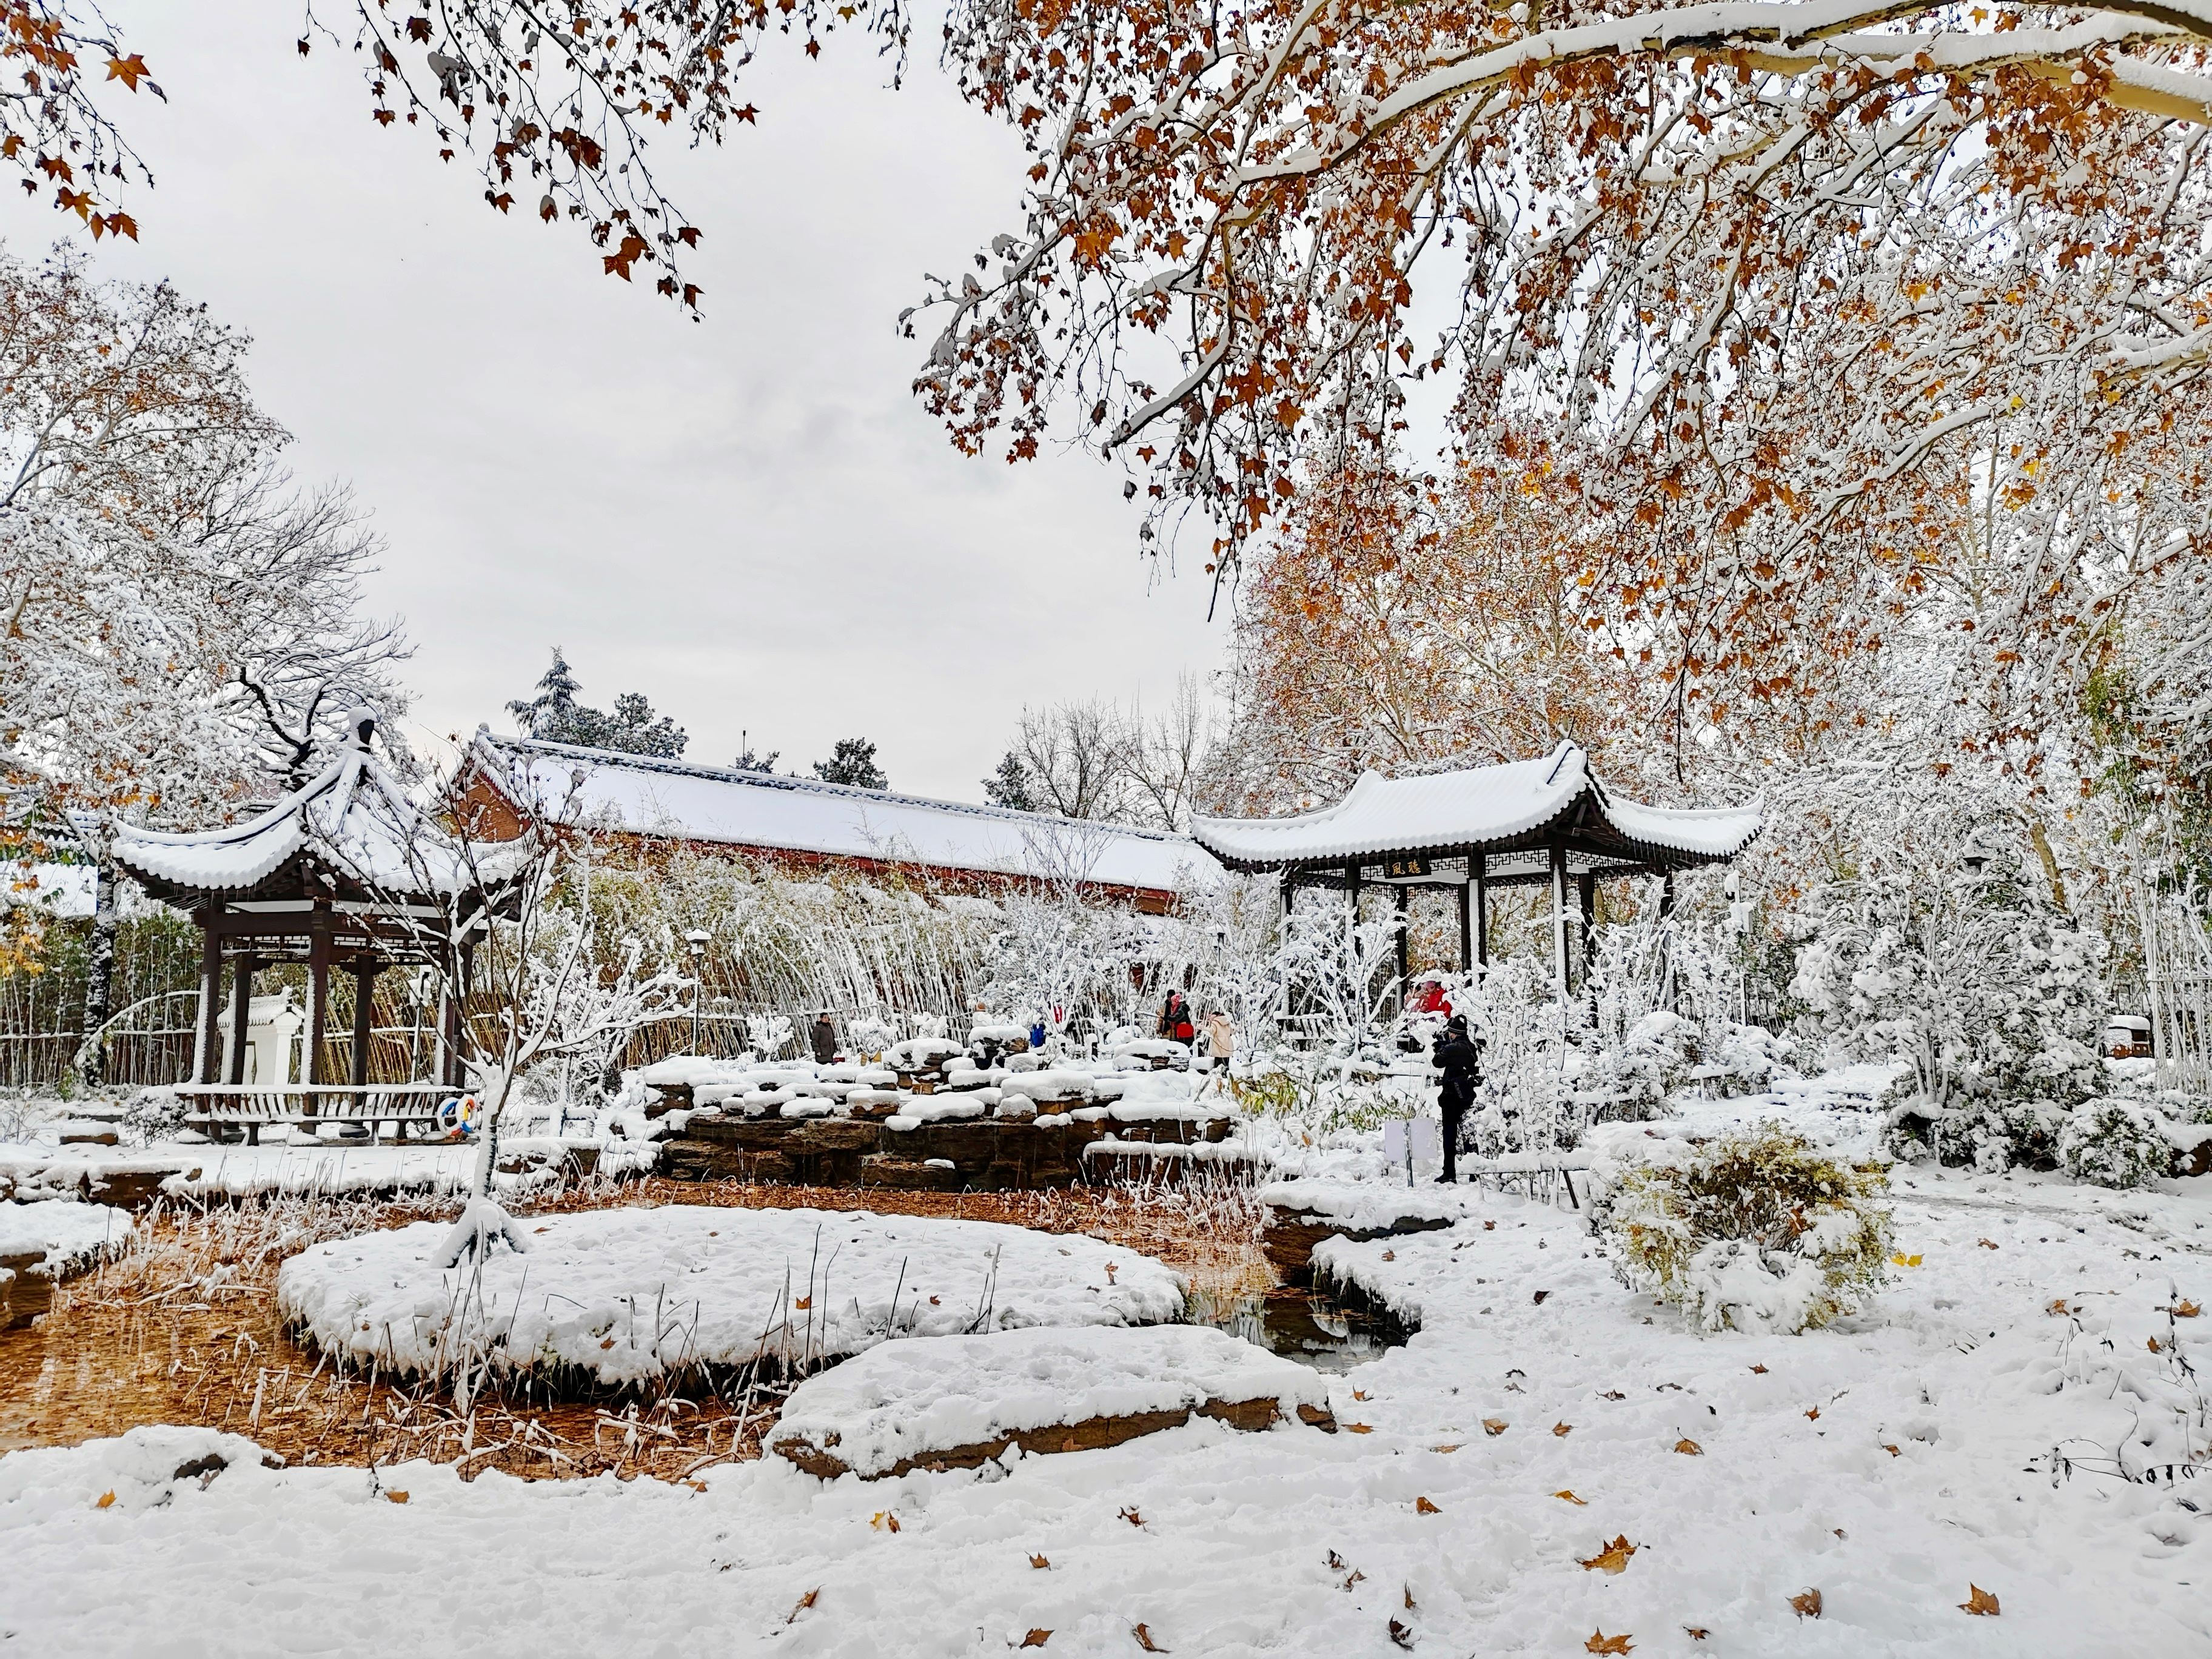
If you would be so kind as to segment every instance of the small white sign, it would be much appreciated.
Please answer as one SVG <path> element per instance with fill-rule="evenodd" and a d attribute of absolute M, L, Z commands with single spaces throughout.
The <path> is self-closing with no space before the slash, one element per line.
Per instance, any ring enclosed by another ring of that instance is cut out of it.
<path fill-rule="evenodd" d="M 1407 1161 L 1409 1129 L 1411 1137 L 1411 1157 L 1415 1160 L 1434 1161 L 1442 1158 L 1437 1121 L 1425 1117 L 1410 1120 L 1393 1120 L 1385 1124 L 1385 1158 L 1395 1164 Z"/>

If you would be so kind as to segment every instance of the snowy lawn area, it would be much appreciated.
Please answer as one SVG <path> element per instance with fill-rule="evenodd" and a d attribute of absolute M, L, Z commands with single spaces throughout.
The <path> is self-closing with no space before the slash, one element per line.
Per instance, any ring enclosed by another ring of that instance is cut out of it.
<path fill-rule="evenodd" d="M 1897 1248 L 1922 1258 L 1853 1320 L 1802 1337 L 1690 1334 L 1677 1315 L 1619 1286 L 1573 1214 L 1493 1194 L 1449 1231 L 1328 1248 L 1340 1268 L 1425 1322 L 1408 1345 L 1327 1384 L 1342 1432 L 1244 1434 L 1202 1420 L 1106 1449 L 873 1480 L 818 1481 L 776 1456 L 702 1472 L 704 1492 L 642 1480 L 530 1484 L 421 1464 L 380 1472 L 388 1502 L 362 1468 L 264 1470 L 245 1458 L 206 1486 L 170 1474 L 217 1443 L 210 1431 L 172 1430 L 0 1460 L 0 1628 L 37 1653 L 396 1651 L 455 1644 L 474 1654 L 536 1656 L 561 1646 L 610 1653 L 997 1654 L 1045 1629 L 1047 1654 L 1135 1654 L 1138 1624 L 1160 1649 L 1202 1655 L 1395 1655 L 1394 1620 L 1422 1652 L 1580 1656 L 1599 1630 L 1651 1654 L 2179 1656 L 2212 1644 L 2212 1516 L 2195 1483 L 2129 1483 L 2107 1472 L 2114 1449 L 2157 1428 L 2132 1465 L 2172 1451 L 2168 1338 L 2192 1350 L 2196 1322 L 2157 1313 L 2174 1292 L 2204 1305 L 2212 1293 L 2212 1194 L 2130 1194 L 1899 1170 Z M 1972 1584 L 1997 1597 L 1998 1617 L 1966 1613 Z M 1789 1600 L 1819 1589 L 1823 1616 L 1800 1619 Z"/>
<path fill-rule="evenodd" d="M 436 1264 L 451 1227 L 430 1221 L 315 1245 L 283 1265 L 277 1291 L 280 1314 L 319 1347 L 358 1366 L 434 1376 L 489 1354 L 495 1370 L 582 1373 L 601 1384 L 634 1383 L 701 1365 L 732 1367 L 768 1354 L 800 1364 L 860 1351 L 893 1335 L 944 1335 L 975 1330 L 1153 1323 L 1181 1318 L 1187 1289 L 1182 1277 L 1147 1256 L 1082 1235 L 1048 1235 L 1004 1224 L 854 1212 L 678 1206 L 592 1211 L 525 1221 L 528 1253 L 495 1249 L 483 1266 L 447 1270 Z"/>
<path fill-rule="evenodd" d="M 771 1443 L 779 1453 L 812 1473 L 878 1478 L 918 1466 L 975 1465 L 1018 1440 L 1024 1450 L 1060 1455 L 1165 1429 L 1195 1412 L 1250 1430 L 1327 1420 L 1328 1388 L 1317 1372 L 1208 1327 L 1167 1326 L 1133 1330 L 1034 1328 L 985 1334 L 889 1341 L 801 1383 L 785 1403 Z"/>

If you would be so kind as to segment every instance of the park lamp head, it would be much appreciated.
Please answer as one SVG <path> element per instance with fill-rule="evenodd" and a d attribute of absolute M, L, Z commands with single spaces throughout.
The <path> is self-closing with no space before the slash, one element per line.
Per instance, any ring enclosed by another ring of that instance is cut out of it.
<path fill-rule="evenodd" d="M 684 938 L 689 952 L 695 961 L 702 957 L 712 936 L 707 930 L 694 929 L 686 933 Z"/>

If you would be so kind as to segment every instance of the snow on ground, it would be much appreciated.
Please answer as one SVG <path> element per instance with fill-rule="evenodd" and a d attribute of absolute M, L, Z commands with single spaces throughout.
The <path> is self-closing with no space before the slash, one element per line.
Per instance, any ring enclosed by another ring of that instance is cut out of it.
<path fill-rule="evenodd" d="M 1319 1373 L 1208 1327 L 1164 1326 L 1138 1329 L 1025 1329 L 985 1335 L 927 1338 L 887 1342 L 802 1382 L 786 1402 L 772 1439 L 833 1456 L 858 1474 L 872 1477 L 935 1453 L 992 1442 L 1022 1431 L 1146 1413 L 1196 1410 L 1211 1401 L 1276 1401 L 1282 1420 L 1307 1433 L 1295 1414 L 1301 1405 L 1325 1411 L 1328 1390 Z"/>
<path fill-rule="evenodd" d="M 0 1258 L 44 1252 L 43 1267 L 58 1277 L 79 1271 L 120 1247 L 130 1238 L 134 1223 L 128 1212 L 108 1206 L 60 1200 L 0 1203 Z"/>
<path fill-rule="evenodd" d="M 526 1484 L 494 1473 L 465 1484 L 448 1467 L 271 1470 L 207 1430 L 143 1431 L 70 1449 L 0 1457 L 0 1641 L 52 1655 L 588 1650 L 610 1654 L 1001 1655 L 1041 1630 L 1046 1656 L 1142 1652 L 1137 1626 L 1159 1650 L 1237 1656 L 1576 1655 L 1601 1630 L 1643 1654 L 2148 1658 L 2212 1651 L 2212 1487 L 2162 1473 L 2203 1450 L 2207 1426 L 2180 1421 L 2207 1317 L 2174 1317 L 2177 1303 L 2212 1307 L 2212 1179 L 2112 1194 L 2021 1176 L 1897 1170 L 1896 1249 L 1917 1264 L 1856 1316 L 1805 1336 L 1697 1336 L 1678 1315 L 1622 1288 L 1575 1213 L 1489 1193 L 1450 1230 L 1323 1247 L 1324 1258 L 1423 1328 L 1404 1346 L 1342 1376 L 1319 1378 L 1345 1431 L 1243 1434 L 1201 1420 L 1105 1450 L 825 1484 L 772 1455 L 684 1486 L 609 1480 Z M 1804 1115 L 1839 1146 L 1872 1126 L 1831 1090 L 1680 1109 L 1699 1132 L 1761 1115 Z M 231 1465 L 215 1478 L 173 1473 L 229 1445 Z M 1997 1617 L 1959 1607 L 1975 1584 L 1999 1599 Z M 1788 1599 L 1817 1589 L 1820 1618 L 1799 1618 Z M 1369 1155 L 1319 1149 L 1328 1174 Z"/>
<path fill-rule="evenodd" d="M 1143 1324 L 1179 1319 L 1186 1302 L 1183 1279 L 1155 1260 L 1083 1235 L 1047 1235 L 1003 1224 L 855 1212 L 679 1206 L 600 1210 L 530 1221 L 527 1255 L 496 1249 L 479 1267 L 437 1266 L 450 1226 L 431 1221 L 315 1245 L 282 1266 L 277 1292 L 280 1312 L 323 1350 L 410 1374 L 435 1375 L 489 1350 L 502 1368 L 572 1368 L 610 1384 L 635 1382 L 691 1364 L 737 1365 L 765 1352 L 805 1360 L 858 1352 L 896 1334 L 928 1336 L 1027 1327 Z"/>

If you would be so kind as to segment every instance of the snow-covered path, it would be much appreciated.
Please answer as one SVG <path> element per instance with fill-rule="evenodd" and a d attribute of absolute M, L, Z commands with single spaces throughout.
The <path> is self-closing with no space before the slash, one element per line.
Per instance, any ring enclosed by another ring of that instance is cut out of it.
<path fill-rule="evenodd" d="M 2092 1474 L 2093 1449 L 2152 1420 L 2170 1356 L 2145 1344 L 2212 1324 L 2158 1314 L 2171 1291 L 2212 1304 L 2212 1200 L 1901 1172 L 1897 1243 L 1923 1260 L 1846 1327 L 1797 1338 L 1686 1335 L 1674 1314 L 1619 1288 L 1573 1216 L 1502 1198 L 1453 1231 L 1331 1249 L 1378 1289 L 1425 1304 L 1425 1328 L 1407 1346 L 1332 1382 L 1337 1419 L 1370 1432 L 1240 1434 L 1203 1422 L 1104 1451 L 1029 1459 L 1012 1468 L 822 1484 L 775 1459 L 708 1472 L 702 1491 L 641 1482 L 535 1483 L 417 1465 L 384 1473 L 406 1504 L 374 1496 L 362 1469 L 264 1471 L 244 1456 L 208 1485 L 168 1478 L 215 1437 L 185 1430 L 0 1459 L 0 1634 L 36 1654 L 601 1653 L 990 1654 L 1048 1630 L 1047 1654 L 1139 1654 L 1139 1624 L 1159 1649 L 1187 1654 L 1395 1655 L 1394 1620 L 1419 1652 L 1577 1655 L 1600 1630 L 1650 1654 L 2175 1656 L 2212 1650 L 2212 1495 Z M 2070 1436 L 2081 1463 L 2056 1486 L 2040 1455 Z M 1617 1536 L 1637 1547 L 1619 1575 L 1582 1567 Z M 2000 1617 L 1964 1613 L 1971 1583 L 1998 1596 Z M 1800 1619 L 1788 1598 L 1819 1589 L 1823 1616 Z"/>

